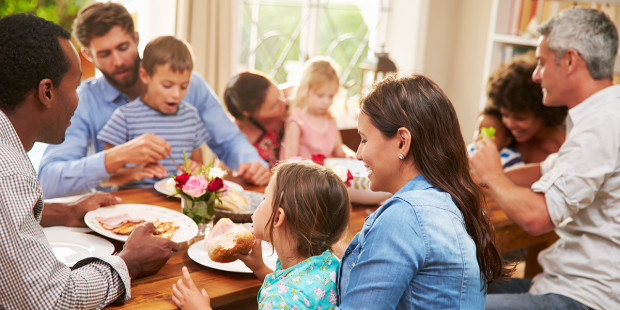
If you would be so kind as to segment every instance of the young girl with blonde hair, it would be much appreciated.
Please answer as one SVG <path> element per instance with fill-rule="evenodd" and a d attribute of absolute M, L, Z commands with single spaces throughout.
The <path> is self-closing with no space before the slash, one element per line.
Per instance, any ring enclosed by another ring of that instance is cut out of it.
<path fill-rule="evenodd" d="M 331 248 L 337 242 L 348 227 L 350 207 L 346 186 L 334 172 L 322 166 L 309 162 L 286 162 L 277 167 L 265 191 L 265 199 L 253 214 L 253 232 L 255 236 L 255 244 L 250 254 L 238 256 L 254 273 L 258 278 L 265 280 L 258 294 L 258 309 L 280 308 L 291 309 L 334 309 L 338 304 L 336 280 L 339 263 Z M 205 290 L 199 291 L 190 277 L 186 267 L 182 268 L 183 277 L 173 286 L 173 302 L 182 309 L 210 309 L 210 300 Z M 261 239 L 270 242 L 278 256 L 275 272 L 265 265 L 262 256 Z"/>
<path fill-rule="evenodd" d="M 286 121 L 283 142 L 280 152 L 280 160 L 298 156 L 309 160 L 313 154 L 323 154 L 327 157 L 346 157 L 345 147 L 335 121 L 329 110 L 339 89 L 339 78 L 330 59 L 322 57 L 317 57 L 307 61 L 293 100 L 293 111 Z"/>

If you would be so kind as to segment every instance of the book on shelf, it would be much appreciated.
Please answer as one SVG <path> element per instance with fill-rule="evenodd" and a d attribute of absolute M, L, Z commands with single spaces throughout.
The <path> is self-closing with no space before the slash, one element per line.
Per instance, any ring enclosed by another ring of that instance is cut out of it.
<path fill-rule="evenodd" d="M 509 37 L 514 36 L 522 38 L 537 38 L 537 27 L 562 11 L 568 9 L 575 7 L 592 8 L 602 11 L 608 15 L 610 19 L 616 22 L 616 25 L 620 26 L 620 1 L 604 0 L 599 1 L 569 0 L 499 0 L 502 1 L 510 1 L 506 8 L 510 8 L 510 13 L 506 15 L 507 19 L 504 30 Z M 535 49 L 535 47 L 527 46 L 526 40 L 522 41 L 502 37 L 499 41 L 502 45 L 500 51 L 500 62 L 507 62 L 517 55 Z M 619 53 L 614 69 L 614 83 L 620 83 L 620 55 Z"/>
<path fill-rule="evenodd" d="M 548 1 L 543 1 L 543 5 L 540 17 L 540 21 L 541 23 L 546 21 L 552 17 L 558 14 L 560 10 L 560 5 L 563 4 L 559 1 L 550 1 L 546 0 Z"/>
<path fill-rule="evenodd" d="M 538 0 L 524 0 L 522 5 L 520 22 L 519 27 L 519 34 L 522 36 L 528 32 L 528 26 L 530 26 L 533 19 L 536 19 L 536 15 Z"/>
<path fill-rule="evenodd" d="M 509 45 L 505 45 L 502 51 L 501 56 L 500 62 L 503 63 L 507 63 L 511 61 L 514 57 L 520 54 L 526 53 L 530 51 L 535 51 L 536 48 L 531 46 Z"/>
<path fill-rule="evenodd" d="M 511 9 L 509 17 L 508 25 L 509 25 L 508 33 L 515 36 L 519 35 L 519 28 L 521 12 L 521 8 L 523 4 L 523 0 L 511 0 Z"/>
<path fill-rule="evenodd" d="M 509 34 L 525 37 L 529 37 L 535 35 L 536 27 L 556 15 L 563 10 L 575 7 L 593 8 L 605 12 L 611 19 L 615 21 L 617 16 L 620 17 L 619 6 L 611 3 L 602 3 L 595 1 L 574 1 L 552 0 L 511 0 L 510 8 L 515 11 L 511 12 L 509 23 Z"/>

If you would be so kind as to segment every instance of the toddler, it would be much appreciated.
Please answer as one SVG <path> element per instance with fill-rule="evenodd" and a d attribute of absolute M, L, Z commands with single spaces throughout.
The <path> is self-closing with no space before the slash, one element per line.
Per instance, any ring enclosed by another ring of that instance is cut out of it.
<path fill-rule="evenodd" d="M 265 199 L 253 214 L 253 232 L 256 239 L 251 254 L 237 256 L 264 282 L 258 294 L 258 309 L 282 308 L 287 309 L 334 309 L 338 304 L 336 278 L 339 262 L 331 249 L 348 227 L 350 207 L 346 186 L 332 170 L 307 161 L 286 162 L 277 167 L 265 191 Z M 182 268 L 183 277 L 173 284 L 173 302 L 182 309 L 210 309 L 208 293 L 203 289 L 201 295 L 190 277 L 186 267 Z M 261 239 L 270 242 L 279 257 L 274 272 L 265 265 L 262 258 Z"/>
<path fill-rule="evenodd" d="M 300 82 L 296 89 L 293 105 L 294 109 L 286 121 L 283 141 L 280 152 L 280 160 L 286 160 L 292 157 L 299 157 L 310 160 L 312 154 L 323 154 L 327 157 L 346 157 L 345 147 L 335 121 L 331 115 L 329 109 L 339 89 L 339 80 L 335 69 L 327 58 L 319 57 L 311 59 L 305 66 Z"/>
<path fill-rule="evenodd" d="M 184 152 L 191 153 L 190 157 L 187 162 L 188 168 L 192 171 L 202 166 L 202 153 L 200 147 L 203 142 L 208 140 L 209 136 L 196 108 L 182 100 L 187 93 L 193 68 L 193 58 L 189 44 L 172 36 L 161 36 L 149 42 L 145 48 L 139 76 L 147 86 L 147 90 L 144 96 L 116 109 L 111 118 L 96 137 L 106 143 L 105 149 L 121 144 L 144 134 L 154 134 L 166 140 L 170 144 L 171 152 L 169 158 L 143 166 L 125 166 L 123 173 L 117 173 L 109 185 L 124 184 L 123 188 L 142 187 L 151 186 L 158 181 L 153 172 L 160 169 L 166 169 L 168 175 L 177 175 L 177 169 L 184 169 L 183 162 Z"/>
<path fill-rule="evenodd" d="M 510 146 L 513 141 L 513 137 L 501 121 L 501 114 L 498 108 L 488 104 L 479 115 L 477 122 L 477 128 L 474 134 L 474 142 L 473 142 L 467 146 L 469 155 L 475 151 L 475 143 L 485 137 L 484 131 L 490 131 L 494 133 L 492 138 L 500 153 L 500 158 L 504 169 L 511 167 L 516 167 L 524 165 L 521 155 L 514 149 L 510 147 Z"/>

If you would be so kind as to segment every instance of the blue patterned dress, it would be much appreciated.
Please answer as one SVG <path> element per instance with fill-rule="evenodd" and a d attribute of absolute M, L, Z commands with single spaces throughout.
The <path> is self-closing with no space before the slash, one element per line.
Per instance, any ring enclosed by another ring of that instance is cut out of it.
<path fill-rule="evenodd" d="M 278 259 L 275 271 L 265 277 L 264 282 L 258 294 L 258 308 L 266 310 L 273 309 L 287 309 L 291 310 L 300 309 L 320 309 L 324 310 L 337 308 L 338 300 L 336 286 L 336 279 L 339 262 L 332 252 L 328 250 L 320 255 L 311 257 L 289 268 L 283 270 Z"/>

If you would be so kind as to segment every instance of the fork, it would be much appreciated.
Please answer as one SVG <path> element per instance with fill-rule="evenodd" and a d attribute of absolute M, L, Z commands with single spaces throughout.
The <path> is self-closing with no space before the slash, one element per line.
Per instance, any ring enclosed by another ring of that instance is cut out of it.
<path fill-rule="evenodd" d="M 179 164 L 178 166 L 175 160 L 170 153 L 168 156 L 171 160 L 174 166 L 178 169 L 179 169 Z"/>

